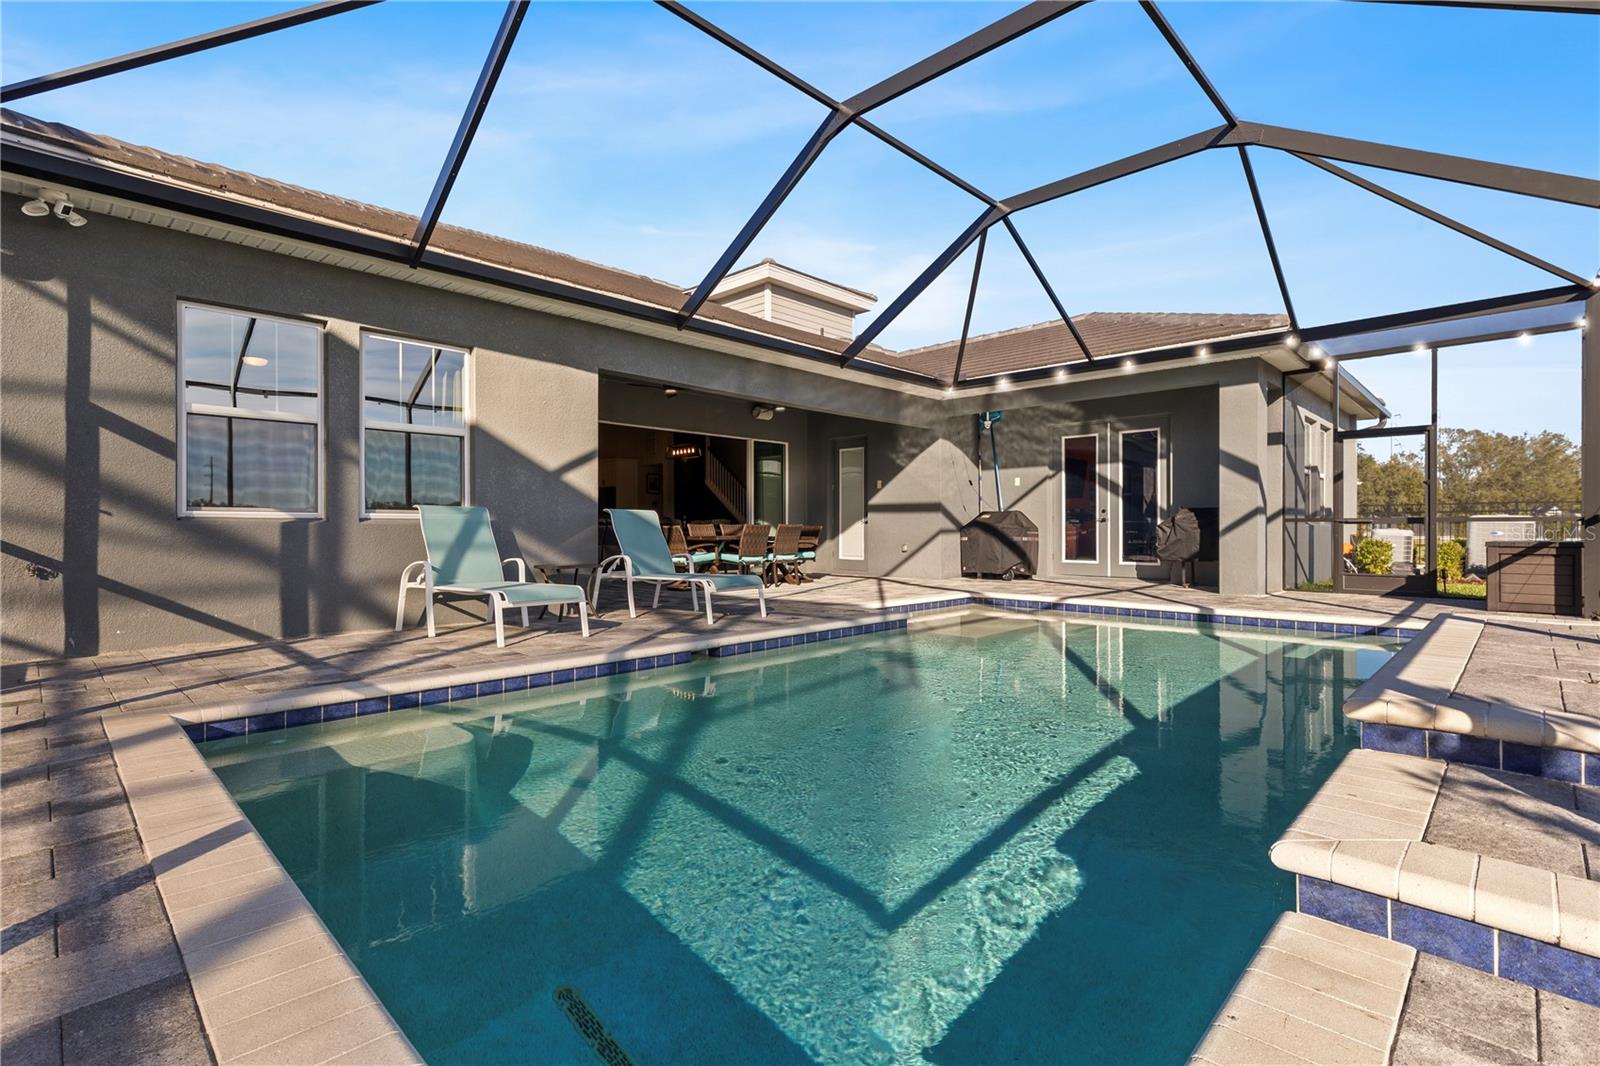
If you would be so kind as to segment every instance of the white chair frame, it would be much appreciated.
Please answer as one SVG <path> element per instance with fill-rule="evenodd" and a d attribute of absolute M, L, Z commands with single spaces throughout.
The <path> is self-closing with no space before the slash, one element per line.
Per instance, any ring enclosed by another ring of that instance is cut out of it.
<path fill-rule="evenodd" d="M 634 588 L 634 581 L 655 583 L 651 606 L 655 610 L 659 605 L 659 598 L 663 586 L 681 582 L 688 583 L 692 609 L 699 611 L 700 596 L 704 596 L 704 611 L 707 624 L 714 624 L 715 620 L 712 603 L 712 593 L 716 583 L 708 576 L 695 574 L 691 560 L 689 572 L 670 575 L 638 575 L 634 573 L 631 560 L 623 553 L 606 558 L 598 565 L 593 575 L 590 607 L 597 610 L 599 597 L 605 576 L 615 577 L 620 569 L 625 580 L 629 617 L 636 618 L 637 612 Z M 757 586 L 760 616 L 765 619 L 768 615 L 764 586 Z"/>
<path fill-rule="evenodd" d="M 485 600 L 495 626 L 497 647 L 505 647 L 503 611 L 514 607 L 520 610 L 522 627 L 530 625 L 529 605 L 512 604 L 502 591 L 486 591 L 466 587 L 434 584 L 430 565 L 426 559 L 409 563 L 402 572 L 398 597 L 395 630 L 403 629 L 407 593 L 412 590 L 424 591 L 424 611 L 428 637 L 436 637 L 434 610 L 435 597 L 441 595 Z M 502 565 L 513 565 L 517 571 L 514 580 L 529 584 L 529 569 L 523 559 L 513 557 L 502 560 Z M 577 603 L 582 636 L 590 636 L 588 604 L 580 599 Z M 557 618 L 564 618 L 566 604 L 541 605 L 560 607 Z M 541 580 L 549 580 L 538 568 L 532 568 Z"/>

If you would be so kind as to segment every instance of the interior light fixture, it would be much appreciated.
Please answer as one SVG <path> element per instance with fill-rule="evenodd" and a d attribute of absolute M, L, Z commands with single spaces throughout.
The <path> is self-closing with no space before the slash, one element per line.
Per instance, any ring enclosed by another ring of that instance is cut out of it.
<path fill-rule="evenodd" d="M 241 362 L 246 365 L 254 367 L 263 367 L 269 365 L 270 360 L 265 357 L 257 355 L 245 355 L 241 357 Z"/>
<path fill-rule="evenodd" d="M 667 454 L 669 458 L 678 459 L 687 459 L 698 458 L 701 453 L 700 446 L 693 444 L 673 445 L 669 448 Z"/>

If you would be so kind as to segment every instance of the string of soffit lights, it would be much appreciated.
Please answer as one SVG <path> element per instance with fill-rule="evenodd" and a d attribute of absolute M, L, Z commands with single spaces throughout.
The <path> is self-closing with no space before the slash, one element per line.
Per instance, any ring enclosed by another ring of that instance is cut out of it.
<path fill-rule="evenodd" d="M 1085 359 L 1017 373 L 1030 380 L 1051 371 L 1060 379 L 1082 363 L 1094 367 L 1095 357 L 1011 220 L 1014 212 L 1210 149 L 1236 147 L 1289 320 L 1289 330 L 1244 339 L 1298 349 L 1301 332 L 1246 147 L 1253 144 L 1283 151 L 1460 233 L 1563 278 L 1566 287 L 1421 310 L 1364 322 L 1410 319 L 1419 323 L 1478 305 L 1510 306 L 1535 300 L 1588 297 L 1600 283 L 1600 278 L 1584 279 L 1328 163 L 1325 157 L 1588 207 L 1600 207 L 1600 181 L 1239 121 L 1152 0 L 1141 0 L 1141 6 L 1226 124 L 998 201 L 868 121 L 864 114 L 1084 5 L 1090 0 L 1037 0 L 841 102 L 834 99 L 675 0 L 655 0 L 661 6 L 830 109 L 830 113 L 678 314 L 678 328 L 686 328 L 715 287 L 834 137 L 848 127 L 860 128 L 987 204 L 985 211 L 843 351 L 839 366 L 848 368 L 880 332 L 995 223 L 1003 223 L 1070 331 Z M 156 63 L 373 5 L 381 0 L 341 0 L 315 4 L 163 45 L 0 87 L 0 103 Z M 423 263 L 427 246 L 527 10 L 529 0 L 513 0 L 508 5 L 418 227 L 407 259 L 413 267 Z M 1365 0 L 1369 2 L 1600 15 L 1600 5 L 1576 0 Z M 1124 371 L 1161 359 L 1200 357 L 1237 345 L 1231 340 L 1211 346 L 1184 346 L 1123 359 Z M 42 196 L 24 206 L 29 214 L 54 213 L 78 227 L 84 221 L 68 201 L 47 201 Z M 947 395 L 955 390 L 969 333 L 964 327 Z M 1314 327 L 1316 333 L 1350 332 L 1359 322 Z M 977 287 L 979 262 L 975 266 L 966 324 Z M 1012 376 L 999 376 L 994 384 L 1009 386 Z"/>

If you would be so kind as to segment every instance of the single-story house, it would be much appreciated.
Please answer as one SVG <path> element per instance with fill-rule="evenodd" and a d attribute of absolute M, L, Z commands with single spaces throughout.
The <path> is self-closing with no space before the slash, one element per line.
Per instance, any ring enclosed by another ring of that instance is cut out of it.
<path fill-rule="evenodd" d="M 390 625 L 399 573 L 421 550 L 412 503 L 462 501 L 490 507 L 506 552 L 547 564 L 596 562 L 603 506 L 651 506 L 667 515 L 820 524 L 820 572 L 942 579 L 959 574 L 959 527 L 1000 495 L 1040 528 L 1040 577 L 1166 579 L 1152 553 L 1155 524 L 1180 507 L 1217 508 L 1217 550 L 1197 576 L 1228 594 L 1257 594 L 1328 576 L 1330 526 L 1296 520 L 1332 514 L 1334 428 L 1385 416 L 1381 402 L 1346 374 L 1338 398 L 1310 348 L 1287 341 L 1281 314 L 1092 312 L 1073 318 L 1095 360 L 1087 362 L 1062 321 L 966 338 L 960 387 L 950 386 L 959 341 L 899 352 L 871 345 L 845 367 L 839 358 L 875 297 L 769 260 L 729 274 L 691 323 L 676 319 L 685 288 L 482 233 L 441 226 L 418 266 L 395 260 L 416 218 L 4 111 L 0 299 L 3 303 L 3 637 L 9 658 L 80 655 L 181 643 L 328 633 Z M 19 210 L 40 196 L 68 202 L 86 226 Z M 976 416 L 1000 409 L 998 480 Z"/>

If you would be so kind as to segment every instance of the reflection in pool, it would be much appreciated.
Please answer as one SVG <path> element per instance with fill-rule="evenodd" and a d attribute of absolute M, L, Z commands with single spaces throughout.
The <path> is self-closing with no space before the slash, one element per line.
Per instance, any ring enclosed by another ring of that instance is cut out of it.
<path fill-rule="evenodd" d="M 209 761 L 428 1062 L 596 1061 L 554 993 L 569 988 L 635 1062 L 1172 1062 L 1188 1053 L 1273 917 L 1292 906 L 1292 881 L 1271 868 L 1265 851 L 1354 740 L 1336 708 L 1392 651 L 1371 639 L 1301 642 L 1190 627 L 1086 622 L 972 613 L 944 625 L 505 696 L 204 745 Z"/>

